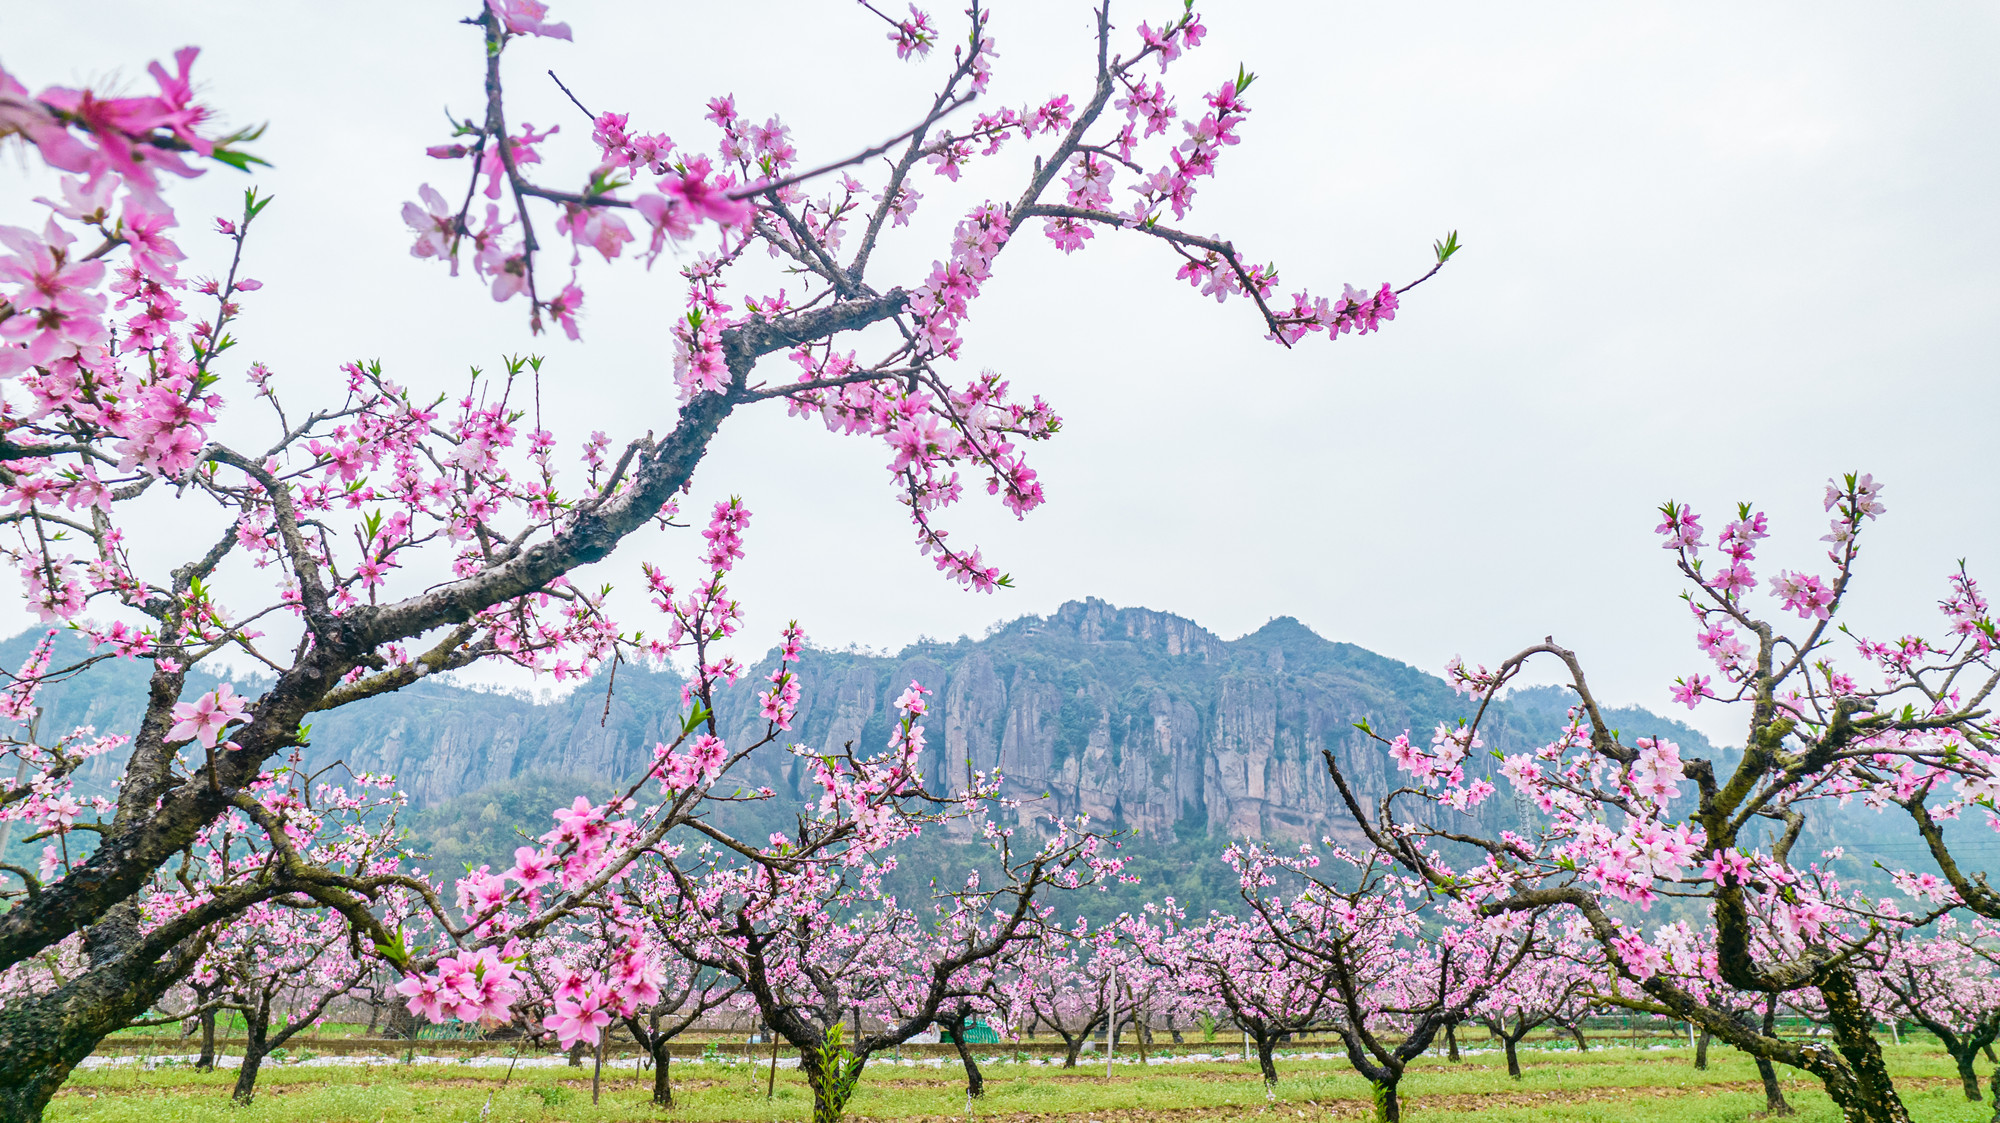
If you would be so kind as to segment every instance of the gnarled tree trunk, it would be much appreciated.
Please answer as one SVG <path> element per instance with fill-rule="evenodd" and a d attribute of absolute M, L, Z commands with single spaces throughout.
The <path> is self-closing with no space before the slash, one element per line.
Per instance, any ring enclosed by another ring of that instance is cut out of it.
<path fill-rule="evenodd" d="M 102 921 L 86 931 L 84 944 L 91 965 L 48 994 L 7 1003 L 0 1017 L 0 1123 L 38 1123 L 48 1102 L 74 1069 L 104 1037 L 136 1020 L 189 971 L 206 944 L 195 940 L 160 951 L 139 937 L 137 902 L 129 898 L 108 908 Z"/>
<path fill-rule="evenodd" d="M 1400 1123 L 1400 1107 L 1397 1087 L 1401 1076 L 1400 1072 L 1372 1083 L 1376 1123 Z"/>
<path fill-rule="evenodd" d="M 1908 1114 L 1895 1090 L 1874 1033 L 1874 1015 L 1863 1005 L 1853 974 L 1845 969 L 1830 971 L 1817 986 L 1827 1011 L 1827 1021 L 1837 1050 L 1854 1072 L 1856 1088 L 1851 1102 L 1839 1104 L 1850 1119 L 1856 1118 L 1856 1112 L 1872 1123 L 1908 1123 Z M 1767 1002 L 1766 1025 L 1774 1025 L 1776 995 Z M 1776 1088 L 1773 1081 L 1766 1088 Z"/>
<path fill-rule="evenodd" d="M 269 1010 L 265 1009 L 246 1013 L 246 1042 L 231 1099 L 241 1105 L 248 1105 L 253 1101 L 255 1084 L 263 1061 L 272 1047 L 268 1041 Z"/>
<path fill-rule="evenodd" d="M 941 1012 L 935 1020 L 935 1024 L 950 1034 L 966 1073 L 968 1095 L 973 1098 L 983 1097 L 983 1077 L 965 1039 L 965 1026 L 970 1016 L 969 1009 L 961 1007 L 948 1014 Z"/>
<path fill-rule="evenodd" d="M 1276 1033 L 1252 1031 L 1256 1046 L 1259 1065 L 1267 1089 L 1275 1086 L 1278 1080 L 1278 1074 L 1274 1064 L 1273 1050 L 1278 1038 Z"/>

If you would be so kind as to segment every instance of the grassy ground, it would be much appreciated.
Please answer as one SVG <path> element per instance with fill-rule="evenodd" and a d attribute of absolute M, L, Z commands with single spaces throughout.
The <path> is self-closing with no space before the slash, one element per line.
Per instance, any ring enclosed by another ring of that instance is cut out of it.
<path fill-rule="evenodd" d="M 592 1105 L 589 1069 L 520 1069 L 503 1085 L 501 1068 L 452 1064 L 366 1067 L 266 1067 L 254 1106 L 235 1110 L 228 1099 L 234 1073 L 125 1068 L 79 1073 L 59 1094 L 48 1115 L 56 1123 L 284 1123 L 474 1122 L 490 1099 L 492 1123 L 583 1123 L 668 1119 L 699 1123 L 809 1119 L 810 1095 L 796 1070 L 779 1069 L 775 1095 L 766 1099 L 768 1071 L 763 1065 L 676 1064 L 677 1107 L 664 1113 L 650 1105 L 651 1076 L 607 1075 L 601 1104 Z M 1765 1106 L 1753 1065 L 1740 1055 L 1718 1047 L 1706 1072 L 1694 1070 L 1689 1050 L 1526 1052 L 1524 1080 L 1510 1080 L 1497 1054 L 1476 1054 L 1457 1064 L 1425 1057 L 1403 1081 L 1404 1117 L 1412 1123 L 1529 1123 L 1734 1123 L 1754 1117 Z M 1145 1068 L 1124 1064 L 1107 1080 L 1101 1067 L 1070 1070 L 997 1063 L 986 1067 L 987 1095 L 972 1107 L 972 1123 L 1189 1123 L 1249 1119 L 1270 1123 L 1366 1118 L 1372 1109 L 1367 1086 L 1342 1061 L 1281 1058 L 1276 1100 L 1268 1100 L 1254 1066 L 1224 1062 L 1180 1063 Z M 872 1064 L 848 1112 L 854 1122 L 940 1123 L 968 1119 L 962 1072 L 955 1065 L 910 1067 Z M 1992 1107 L 1966 1102 L 1949 1059 L 1932 1047 L 1884 1046 L 1913 1119 L 1925 1123 L 1987 1123 Z M 1814 1083 L 1787 1076 L 1786 1091 L 1804 1123 L 1832 1123 L 1838 1116 Z"/>

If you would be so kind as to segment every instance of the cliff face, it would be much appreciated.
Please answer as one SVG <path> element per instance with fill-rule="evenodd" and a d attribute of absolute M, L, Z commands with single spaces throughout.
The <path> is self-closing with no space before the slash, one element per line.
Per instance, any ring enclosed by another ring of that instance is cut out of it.
<path fill-rule="evenodd" d="M 1089 815 L 1096 826 L 1132 829 L 1152 839 L 1353 837 L 1320 752 L 1330 748 L 1365 801 L 1381 797 L 1392 782 L 1387 756 L 1353 725 L 1364 718 L 1379 731 L 1423 736 L 1468 712 L 1439 678 L 1321 636 L 1285 617 L 1229 642 L 1178 616 L 1142 609 L 1119 609 L 1095 599 L 1067 604 L 1050 617 L 1017 619 L 981 640 L 918 644 L 893 657 L 810 650 L 802 661 L 800 713 L 788 740 L 822 751 L 876 752 L 888 741 L 895 697 L 913 680 L 934 691 L 924 769 L 933 782 L 960 787 L 970 772 L 1002 772 L 1005 795 L 1030 800 L 1028 814 Z M 626 666 L 551 705 L 429 682 L 347 709 L 315 716 L 307 764 L 316 770 L 340 760 L 353 770 L 395 774 L 419 811 L 470 797 L 482 807 L 514 806 L 494 792 L 534 777 L 601 792 L 637 777 L 678 722 L 680 680 Z M 143 693 L 142 674 L 118 670 L 132 682 L 74 683 L 50 692 L 50 727 L 92 722 L 107 730 L 130 728 Z M 1562 718 L 1563 701 L 1551 690 L 1497 704 L 1484 732 L 1486 748 L 1521 752 L 1551 738 Z M 753 696 L 770 661 L 729 692 L 718 717 L 731 744 L 747 744 L 763 732 Z M 754 756 L 738 782 L 804 797 L 801 763 L 775 747 Z M 1611 715 L 1626 734 L 1659 733 L 1681 742 L 1688 756 L 1713 755 L 1698 733 L 1640 710 Z M 90 762 L 84 781 L 109 786 L 122 762 L 118 754 Z M 1483 809 L 1489 820 L 1513 815 L 1503 797 Z M 790 800 L 765 806 L 789 819 Z"/>
<path fill-rule="evenodd" d="M 1298 839 L 1353 831 L 1319 752 L 1331 748 L 1364 800 L 1389 791 L 1388 757 L 1353 724 L 1365 718 L 1378 729 L 1424 734 L 1465 711 L 1439 678 L 1347 643 L 1331 643 L 1286 616 L 1230 642 L 1179 616 L 1089 600 L 1002 627 L 984 639 L 914 645 L 894 657 L 810 650 L 800 665 L 800 712 L 787 740 L 830 752 L 849 744 L 867 754 L 888 742 L 896 695 L 913 680 L 933 690 L 925 775 L 956 788 L 974 771 L 1001 771 L 1006 795 L 1030 801 L 1023 815 L 1079 815 L 1161 840 L 1211 836 Z M 639 774 L 679 711 L 678 680 L 623 667 L 609 692 L 602 677 L 554 706 L 431 684 L 347 713 L 324 715 L 314 730 L 314 762 L 396 773 L 420 810 L 531 773 L 577 777 L 602 788 Z M 1502 705 L 1488 718 L 1487 747 L 1519 752 L 1554 735 L 1561 705 Z M 739 781 L 805 797 L 797 758 L 772 748 L 751 758 Z M 750 687 L 766 664 L 724 700 L 719 718 L 730 743 L 747 743 L 763 732 Z M 1699 734 L 1641 711 L 1627 711 L 1620 724 L 1676 736 L 1692 756 L 1709 751 Z M 1495 799 L 1487 815 L 1508 814 L 1505 799 Z"/>
<path fill-rule="evenodd" d="M 1125 828 L 1159 840 L 1209 836 L 1284 839 L 1351 836 L 1352 828 L 1323 762 L 1322 749 L 1331 749 L 1363 799 L 1380 798 L 1390 787 L 1389 759 L 1354 723 L 1366 719 L 1375 729 L 1427 737 L 1439 722 L 1454 722 L 1467 711 L 1440 679 L 1358 648 L 1325 640 L 1290 618 L 1279 618 L 1249 636 L 1226 642 L 1182 617 L 1090 601 L 1067 604 L 1051 617 L 1018 620 L 982 640 L 919 644 L 893 658 L 811 651 L 801 663 L 802 697 L 792 739 L 820 750 L 876 751 L 887 741 L 895 697 L 913 680 L 934 691 L 925 774 L 957 787 L 972 772 L 1001 772 L 1008 796 L 1034 800 L 1028 814 L 1089 815 L 1095 824 Z M 1521 752 L 1554 736 L 1563 707 L 1502 705 L 1488 719 L 1486 747 Z M 1690 729 L 1639 711 L 1620 711 L 1620 726 L 1671 735 L 1692 755 L 1709 754 L 1709 745 Z M 774 752 L 744 779 L 803 796 L 797 763 Z M 745 743 L 762 727 L 741 691 L 720 714 L 732 743 Z M 619 775 L 643 767 L 643 759 L 622 744 L 611 751 Z M 1494 800 L 1487 814 L 1509 816 L 1508 800 Z"/>

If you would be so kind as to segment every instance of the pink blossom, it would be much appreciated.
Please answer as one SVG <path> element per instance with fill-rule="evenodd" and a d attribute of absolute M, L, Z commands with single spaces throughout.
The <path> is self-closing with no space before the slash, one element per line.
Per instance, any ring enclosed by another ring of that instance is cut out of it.
<path fill-rule="evenodd" d="M 245 699 L 235 696 L 232 683 L 223 683 L 214 691 L 201 695 L 192 703 L 177 703 L 171 712 L 177 723 L 168 732 L 169 741 L 198 739 L 204 748 L 214 748 L 223 729 L 232 722 L 244 719 Z"/>
<path fill-rule="evenodd" d="M 456 215 L 442 195 L 426 183 L 418 189 L 424 205 L 405 202 L 401 216 L 417 237 L 410 254 L 420 259 L 432 257 L 449 260 L 452 276 L 457 274 L 457 258 L 451 251 L 456 235 Z"/>
<path fill-rule="evenodd" d="M 928 55 L 938 36 L 931 24 L 929 15 L 913 3 L 909 5 L 910 18 L 897 22 L 895 29 L 888 37 L 895 45 L 897 57 L 906 60 L 913 56 L 921 58 Z"/>
<path fill-rule="evenodd" d="M 686 173 L 669 176 L 661 181 L 660 188 L 669 197 L 677 201 L 694 217 L 710 219 L 726 226 L 738 225 L 748 219 L 752 209 L 748 202 L 729 198 L 725 188 L 708 180 L 709 164 L 704 157 L 689 159 Z"/>
<path fill-rule="evenodd" d="M 573 341 L 580 339 L 575 317 L 583 301 L 583 291 L 574 283 L 569 283 L 547 306 L 549 311 L 556 319 L 568 338 Z"/>
<path fill-rule="evenodd" d="M 519 847 L 515 851 L 516 864 L 506 873 L 524 888 L 532 890 L 555 880 L 554 868 L 559 864 L 559 859 L 546 851 L 530 847 Z"/>
<path fill-rule="evenodd" d="M 1785 570 L 1770 580 L 1772 594 L 1781 598 L 1783 607 L 1795 611 L 1803 619 L 1813 618 L 1828 620 L 1835 597 L 1835 590 L 1816 576 Z"/>
<path fill-rule="evenodd" d="M 1684 704 L 1691 709 L 1695 708 L 1703 698 L 1711 698 L 1715 697 L 1709 686 L 1711 680 L 1708 675 L 1692 674 L 1683 678 L 1677 678 L 1670 690 L 1673 699 Z"/>
<path fill-rule="evenodd" d="M 601 1029 L 611 1021 L 611 1014 L 601 1007 L 599 998 L 593 994 L 580 1001 L 563 998 L 556 999 L 554 1013 L 545 1018 L 544 1026 L 557 1033 L 561 1046 L 566 1049 L 580 1042 L 596 1044 Z"/>
<path fill-rule="evenodd" d="M 16 313 L 0 324 L 0 339 L 26 341 L 26 361 L 40 367 L 104 343 L 107 335 L 101 318 L 107 304 L 104 295 L 90 291 L 102 280 L 106 268 L 102 261 L 70 263 L 68 258 L 75 239 L 50 219 L 41 236 L 19 227 L 0 227 L 0 243 L 14 252 L 9 256 L 0 256 L 0 283 L 21 286 L 4 295 Z"/>
<path fill-rule="evenodd" d="M 567 24 L 545 22 L 549 7 L 538 0 L 487 0 L 488 9 L 501 20 L 506 31 L 510 33 L 572 40 L 571 30 Z"/>

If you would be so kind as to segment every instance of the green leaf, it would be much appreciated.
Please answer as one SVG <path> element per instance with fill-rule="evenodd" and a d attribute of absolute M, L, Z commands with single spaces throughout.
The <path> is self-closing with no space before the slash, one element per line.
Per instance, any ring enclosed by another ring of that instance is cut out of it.
<path fill-rule="evenodd" d="M 682 736 L 688 735 L 708 721 L 711 715 L 709 709 L 696 699 L 689 713 L 682 718 Z"/>
<path fill-rule="evenodd" d="M 210 157 L 219 162 L 247 173 L 252 164 L 268 167 L 272 165 L 267 161 L 250 153 L 226 149 L 219 146 L 211 151 Z"/>
<path fill-rule="evenodd" d="M 377 942 L 373 945 L 377 953 L 396 966 L 403 967 L 407 964 L 409 957 L 403 930 L 399 924 L 395 932 L 393 940 L 389 945 Z"/>

